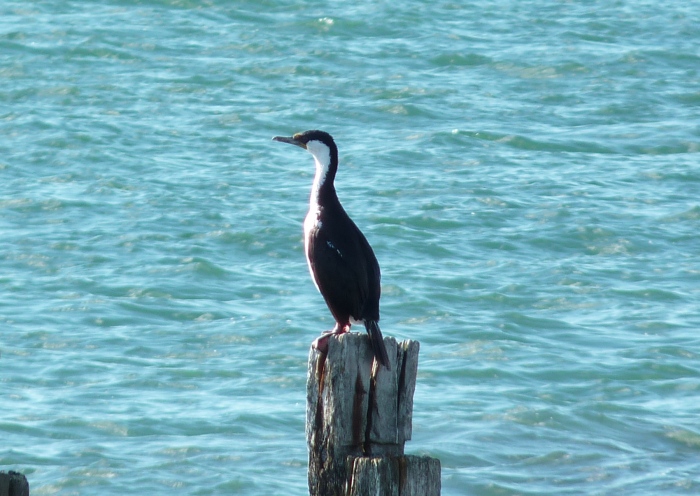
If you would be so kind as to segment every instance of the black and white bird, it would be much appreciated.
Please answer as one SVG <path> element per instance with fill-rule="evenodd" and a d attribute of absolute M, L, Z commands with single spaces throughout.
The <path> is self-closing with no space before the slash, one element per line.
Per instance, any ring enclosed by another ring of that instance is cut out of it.
<path fill-rule="evenodd" d="M 337 197 L 334 182 L 338 166 L 338 149 L 330 134 L 319 130 L 309 130 L 290 137 L 275 136 L 273 140 L 295 145 L 305 149 L 313 155 L 315 162 L 315 175 L 310 197 L 310 208 L 304 222 L 305 252 L 312 278 L 317 288 L 322 295 L 336 322 L 334 329 L 327 332 L 322 340 L 329 335 L 347 333 L 353 323 L 363 323 L 369 335 L 375 357 L 380 364 L 389 369 L 390 365 L 382 334 L 379 327 L 380 269 L 374 252 L 363 234 L 345 211 Z"/>

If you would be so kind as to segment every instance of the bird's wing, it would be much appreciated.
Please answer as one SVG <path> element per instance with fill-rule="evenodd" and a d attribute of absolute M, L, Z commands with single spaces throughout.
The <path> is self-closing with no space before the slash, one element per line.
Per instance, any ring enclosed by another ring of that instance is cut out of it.
<path fill-rule="evenodd" d="M 337 320 L 345 320 L 349 317 L 363 318 L 363 311 L 370 292 L 370 286 L 368 278 L 371 274 L 368 270 L 366 255 L 362 246 L 358 241 L 361 237 L 349 236 L 339 236 L 327 222 L 323 228 L 312 231 L 309 246 L 309 259 L 312 266 L 316 283 L 326 302 Z"/>
<path fill-rule="evenodd" d="M 360 233 L 359 241 L 361 250 L 366 264 L 364 271 L 366 275 L 367 293 L 362 311 L 362 317 L 366 319 L 370 319 L 375 321 L 379 321 L 379 301 L 381 293 L 380 281 L 381 277 L 380 268 L 375 255 L 367 239 Z"/>

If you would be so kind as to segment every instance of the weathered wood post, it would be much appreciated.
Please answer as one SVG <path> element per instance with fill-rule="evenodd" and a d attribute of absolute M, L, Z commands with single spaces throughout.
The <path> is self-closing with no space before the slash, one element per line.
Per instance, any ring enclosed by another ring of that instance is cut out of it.
<path fill-rule="evenodd" d="M 391 365 L 391 370 L 375 365 L 369 339 L 364 333 L 347 333 L 329 338 L 327 354 L 311 348 L 308 362 L 306 434 L 309 451 L 308 483 L 311 496 L 364 496 L 368 495 L 411 496 L 431 496 L 440 494 L 440 461 L 434 458 L 404 455 L 404 443 L 411 438 L 413 399 L 417 371 L 419 342 L 409 340 L 399 343 L 393 338 L 384 338 Z"/>
<path fill-rule="evenodd" d="M 29 496 L 29 485 L 27 479 L 23 474 L 13 471 L 8 472 L 0 471 L 0 496 Z"/>

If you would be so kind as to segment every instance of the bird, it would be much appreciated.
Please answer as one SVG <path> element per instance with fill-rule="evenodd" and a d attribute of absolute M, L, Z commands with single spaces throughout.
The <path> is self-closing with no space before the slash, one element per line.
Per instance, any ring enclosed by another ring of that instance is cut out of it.
<path fill-rule="evenodd" d="M 377 259 L 367 239 L 343 208 L 336 193 L 334 182 L 338 167 L 338 148 L 331 135 L 321 130 L 308 130 L 289 137 L 275 136 L 273 140 L 298 146 L 310 152 L 315 160 L 315 174 L 311 190 L 308 213 L 304 222 L 304 243 L 307 262 L 313 282 L 323 297 L 335 321 L 335 328 L 325 332 L 314 344 L 319 348 L 327 346 L 327 337 L 349 332 L 351 325 L 362 323 L 367 331 L 376 360 L 387 369 L 391 368 L 386 348 L 378 322 L 380 318 L 379 309 L 381 272 Z"/>

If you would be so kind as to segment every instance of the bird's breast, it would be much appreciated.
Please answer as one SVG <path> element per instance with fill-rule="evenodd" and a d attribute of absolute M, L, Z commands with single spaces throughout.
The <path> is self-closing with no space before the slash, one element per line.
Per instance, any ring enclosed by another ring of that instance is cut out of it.
<path fill-rule="evenodd" d="M 304 235 L 305 253 L 309 270 L 313 281 L 319 291 L 320 291 L 314 272 L 314 269 L 310 254 L 310 245 L 315 232 L 322 227 L 322 223 L 320 219 L 320 209 L 312 207 L 309 210 L 304 221 Z"/>
<path fill-rule="evenodd" d="M 304 223 L 304 232 L 305 242 L 308 248 L 309 239 L 313 232 L 322 227 L 322 223 L 320 219 L 320 209 L 315 208 L 311 208 L 308 212 L 305 218 Z"/>

